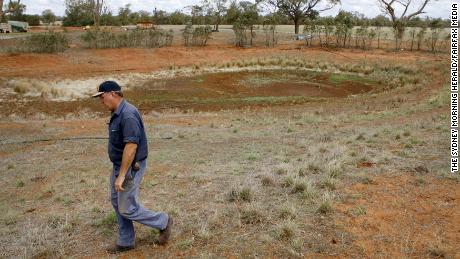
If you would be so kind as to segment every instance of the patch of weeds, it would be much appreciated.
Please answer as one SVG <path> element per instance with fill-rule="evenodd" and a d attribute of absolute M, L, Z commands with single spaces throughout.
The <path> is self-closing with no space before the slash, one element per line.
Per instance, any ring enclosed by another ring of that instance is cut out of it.
<path fill-rule="evenodd" d="M 275 169 L 276 174 L 281 175 L 287 174 L 288 170 L 286 168 L 282 167 L 279 167 Z"/>
<path fill-rule="evenodd" d="M 306 188 L 308 189 L 301 193 L 300 198 L 303 200 L 307 201 L 312 200 L 317 197 L 318 193 L 316 189 L 312 186 L 311 185 Z"/>
<path fill-rule="evenodd" d="M 261 182 L 263 186 L 274 186 L 275 184 L 273 178 L 269 177 L 271 176 L 266 175 L 262 177 Z"/>
<path fill-rule="evenodd" d="M 293 239 L 296 235 L 296 234 L 298 227 L 296 224 L 290 221 L 288 221 L 278 226 L 276 232 L 276 238 L 280 240 L 289 240 Z"/>
<path fill-rule="evenodd" d="M 238 133 L 238 129 L 233 129 L 233 133 Z"/>
<path fill-rule="evenodd" d="M 22 180 L 18 180 L 16 183 L 16 187 L 20 188 L 25 186 L 25 184 Z"/>
<path fill-rule="evenodd" d="M 406 130 L 403 132 L 403 136 L 406 137 L 407 137 L 411 135 L 410 131 Z"/>
<path fill-rule="evenodd" d="M 309 163 L 307 167 L 308 171 L 312 173 L 313 174 L 319 174 L 323 172 L 323 170 L 319 164 L 315 163 Z"/>
<path fill-rule="evenodd" d="M 93 207 L 92 212 L 95 213 L 99 213 L 103 212 L 102 209 L 96 206 L 97 207 Z"/>
<path fill-rule="evenodd" d="M 404 146 L 404 148 L 411 149 L 413 148 L 412 144 L 408 143 L 407 142 Z"/>
<path fill-rule="evenodd" d="M 304 181 L 296 181 L 294 184 L 292 191 L 292 193 L 301 193 L 305 192 L 308 188 L 308 184 Z"/>
<path fill-rule="evenodd" d="M 2 213 L 0 216 L 0 222 L 5 225 L 7 226 L 16 224 L 19 213 L 13 210 L 9 209 L 5 212 L 7 213 L 3 212 Z"/>
<path fill-rule="evenodd" d="M 288 128 L 287 133 L 291 133 L 294 132 L 294 129 L 290 128 Z"/>
<path fill-rule="evenodd" d="M 363 184 L 372 184 L 374 183 L 373 179 L 367 176 L 363 176 L 365 177 L 360 177 L 359 179 L 359 183 L 360 182 Z"/>
<path fill-rule="evenodd" d="M 65 219 L 61 217 L 54 215 L 48 218 L 48 226 L 54 229 L 55 229 L 61 226 L 65 223 Z"/>
<path fill-rule="evenodd" d="M 331 196 L 327 193 L 325 193 L 322 198 L 321 203 L 320 201 L 319 205 L 317 209 L 317 212 L 321 214 L 328 214 L 332 212 L 333 210 L 333 205 Z"/>
<path fill-rule="evenodd" d="M 397 140 L 401 139 L 401 137 L 398 133 L 395 137 L 396 141 Z"/>
<path fill-rule="evenodd" d="M 296 211 L 294 206 L 292 205 L 286 205 L 280 210 L 279 215 L 279 217 L 282 219 L 292 219 L 296 218 Z"/>
<path fill-rule="evenodd" d="M 335 190 L 336 189 L 337 181 L 335 178 L 327 177 L 325 177 L 320 183 L 320 187 L 324 189 L 333 190 Z"/>
<path fill-rule="evenodd" d="M 255 224 L 263 222 L 264 218 L 263 214 L 258 210 L 254 208 L 249 208 L 251 209 L 245 209 L 241 211 L 241 220 L 243 224 Z"/>
<path fill-rule="evenodd" d="M 71 232 L 74 228 L 75 227 L 75 223 L 65 223 L 62 228 L 63 230 L 63 231 L 67 232 Z"/>
<path fill-rule="evenodd" d="M 190 248 L 193 244 L 194 243 L 194 239 L 184 239 L 186 240 L 182 240 L 178 242 L 177 247 L 178 249 L 183 250 Z"/>
<path fill-rule="evenodd" d="M 109 212 L 104 218 L 100 219 L 93 223 L 93 226 L 100 228 L 102 228 L 103 232 L 107 234 L 108 234 L 109 231 L 108 230 L 112 229 L 117 223 L 117 219 L 116 215 L 114 211 Z"/>
<path fill-rule="evenodd" d="M 448 170 L 443 170 L 441 173 L 441 177 L 451 180 L 453 180 L 457 182 L 460 182 L 460 175 L 455 173 L 451 173 L 450 170 L 451 169 L 446 169 Z"/>
<path fill-rule="evenodd" d="M 396 154 L 399 156 L 405 158 L 409 157 L 409 154 L 403 150 L 401 151 L 400 151 Z"/>
<path fill-rule="evenodd" d="M 427 251 L 430 256 L 436 258 L 446 258 L 446 253 L 447 253 L 445 249 L 441 248 L 440 248 L 437 246 L 433 247 L 428 248 L 428 251 Z"/>
<path fill-rule="evenodd" d="M 330 168 L 329 167 L 328 173 L 329 177 L 334 178 L 339 178 L 339 177 L 342 173 L 342 168 L 339 166 L 334 166 Z"/>
<path fill-rule="evenodd" d="M 65 206 L 69 206 L 74 203 L 74 199 L 73 201 L 70 197 L 65 196 L 67 197 L 64 197 L 63 196 L 62 201 Z"/>
<path fill-rule="evenodd" d="M 160 230 L 156 228 L 150 228 L 150 230 L 148 234 L 149 238 L 149 239 L 154 240 L 156 240 L 158 237 L 160 233 Z"/>
<path fill-rule="evenodd" d="M 281 185 L 281 186 L 285 188 L 290 187 L 294 184 L 294 179 L 290 176 L 286 176 L 288 177 L 285 177 Z"/>
<path fill-rule="evenodd" d="M 365 215 L 366 213 L 366 208 L 363 206 L 360 205 L 358 206 L 357 207 L 353 209 L 352 214 L 357 217 L 360 216 Z"/>
<path fill-rule="evenodd" d="M 365 140 L 365 134 L 364 133 L 360 133 L 356 138 L 356 140 Z"/>
<path fill-rule="evenodd" d="M 14 169 L 15 167 L 15 165 L 13 164 L 9 164 L 7 167 L 8 170 Z"/>
<path fill-rule="evenodd" d="M 238 190 L 234 188 L 231 189 L 227 196 L 227 200 L 231 202 L 240 201 L 250 202 L 252 198 L 252 192 L 251 188 L 247 187 L 244 187 L 240 190 Z"/>
<path fill-rule="evenodd" d="M 318 141 L 321 142 L 325 143 L 326 142 L 330 142 L 332 139 L 330 135 L 324 134 L 322 136 L 321 134 L 318 138 Z"/>
<path fill-rule="evenodd" d="M 421 177 L 419 177 L 415 180 L 414 185 L 419 186 L 424 186 L 426 183 L 425 179 Z"/>
<path fill-rule="evenodd" d="M 246 158 L 250 161 L 254 161 L 257 160 L 258 157 L 256 155 L 252 154 L 251 154 Z"/>
<path fill-rule="evenodd" d="M 349 155 L 352 157 L 356 157 L 357 155 L 358 154 L 354 151 L 352 151 L 352 153 L 351 151 Z"/>

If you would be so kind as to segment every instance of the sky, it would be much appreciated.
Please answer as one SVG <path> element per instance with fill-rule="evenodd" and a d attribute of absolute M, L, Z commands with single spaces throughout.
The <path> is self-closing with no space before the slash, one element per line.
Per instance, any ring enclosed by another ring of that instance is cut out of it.
<path fill-rule="evenodd" d="M 131 4 L 131 10 L 135 11 L 144 10 L 151 12 L 153 11 L 155 7 L 159 10 L 164 10 L 168 12 L 172 12 L 176 10 L 180 10 L 187 6 L 198 4 L 202 1 L 199 0 L 106 0 L 107 4 L 114 14 L 117 14 L 119 8 L 127 4 Z M 368 17 L 374 17 L 382 13 L 376 0 L 341 0 L 342 4 L 337 6 L 330 10 L 323 13 L 321 16 L 330 15 L 336 15 L 340 9 L 347 11 L 356 11 L 361 13 Z M 26 5 L 26 14 L 41 14 L 43 10 L 50 9 L 57 15 L 62 17 L 65 13 L 65 0 L 23 0 L 20 1 Z M 421 17 L 429 16 L 435 18 L 441 18 L 445 19 L 449 18 L 450 8 L 450 3 L 458 2 L 458 0 L 431 0 L 425 9 L 426 14 L 422 14 Z M 413 0 L 414 3 L 420 3 L 421 0 Z"/>

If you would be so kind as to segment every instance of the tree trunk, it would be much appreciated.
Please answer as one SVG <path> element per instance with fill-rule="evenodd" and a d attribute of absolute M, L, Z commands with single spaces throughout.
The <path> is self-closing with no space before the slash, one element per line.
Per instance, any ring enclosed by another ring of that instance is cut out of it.
<path fill-rule="evenodd" d="M 251 25 L 250 28 L 250 44 L 252 48 L 253 42 L 253 25 Z"/>
<path fill-rule="evenodd" d="M 295 28 L 295 34 L 298 34 L 299 32 L 299 25 L 300 19 L 298 18 L 294 18 Z"/>
<path fill-rule="evenodd" d="M 413 51 L 414 40 L 415 36 L 415 27 L 412 32 L 412 33 L 411 37 L 412 35 L 411 46 L 410 51 Z"/>
<path fill-rule="evenodd" d="M 0 22 L 4 21 L 3 20 L 3 0 L 0 0 Z"/>

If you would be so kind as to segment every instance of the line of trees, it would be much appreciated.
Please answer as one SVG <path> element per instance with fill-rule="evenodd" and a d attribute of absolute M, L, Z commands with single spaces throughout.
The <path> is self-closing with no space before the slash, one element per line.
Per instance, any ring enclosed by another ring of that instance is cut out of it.
<path fill-rule="evenodd" d="M 294 33 L 299 34 L 300 25 L 304 25 L 305 40 L 307 45 L 311 45 L 316 40 L 322 46 L 332 46 L 347 47 L 372 48 L 371 44 L 375 39 L 379 49 L 382 36 L 386 38 L 381 28 L 386 27 L 392 27 L 395 48 L 400 50 L 405 32 L 409 32 L 411 43 L 410 49 L 420 49 L 421 41 L 427 32 L 426 28 L 430 28 L 430 48 L 434 51 L 440 40 L 440 29 L 450 25 L 448 20 L 426 18 L 422 20 L 419 16 L 431 0 L 374 0 L 381 8 L 383 14 L 373 18 L 367 18 L 363 14 L 340 11 L 336 17 L 321 17 L 320 13 L 331 8 L 340 3 L 340 0 L 257 0 L 253 3 L 248 1 L 226 0 L 201 0 L 202 2 L 171 13 L 155 9 L 151 12 L 143 10 L 134 12 L 129 4 L 119 8 L 115 15 L 104 0 L 65 0 L 66 9 L 63 21 L 64 26 L 78 26 L 93 25 L 97 31 L 100 26 L 114 26 L 134 24 L 141 22 L 151 22 L 158 25 L 165 24 L 188 24 L 184 34 L 184 44 L 205 45 L 209 38 L 211 30 L 207 25 L 213 25 L 212 31 L 219 31 L 219 24 L 230 24 L 235 34 L 235 45 L 241 47 L 253 44 L 256 26 L 261 24 L 265 33 L 267 46 L 273 46 L 277 42 L 275 30 L 277 25 L 284 24 L 294 24 Z M 48 24 L 58 19 L 50 10 L 44 10 L 41 16 L 31 16 L 23 15 L 26 7 L 20 0 L 9 0 L 8 4 L 0 10 L 0 16 L 1 20 L 10 19 L 27 21 L 34 26 L 39 19 Z M 1 7 L 4 1 L 0 0 Z M 407 10 L 413 10 L 410 14 Z"/>
<path fill-rule="evenodd" d="M 276 17 L 276 24 L 284 24 L 295 25 L 294 33 L 299 33 L 299 26 L 304 24 L 309 20 L 327 21 L 331 17 L 319 17 L 320 13 L 338 4 L 340 0 L 257 0 L 255 4 L 247 1 L 225 0 L 202 0 L 201 4 L 189 6 L 183 9 L 172 12 L 168 12 L 154 8 L 151 12 L 144 10 L 134 12 L 129 3 L 114 12 L 109 8 L 104 0 L 65 0 L 66 9 L 64 18 L 58 17 L 50 10 L 44 10 L 41 15 L 30 15 L 24 14 L 26 7 L 20 0 L 9 0 L 8 4 L 3 5 L 4 0 L 0 0 L 0 21 L 13 20 L 27 21 L 32 25 L 38 25 L 40 20 L 47 24 L 56 20 L 63 20 L 65 26 L 105 25 L 112 26 L 135 24 L 141 22 L 152 22 L 159 25 L 163 24 L 184 25 L 190 22 L 195 25 L 213 25 L 213 30 L 218 31 L 221 24 L 234 24 L 236 10 L 253 6 L 251 12 L 258 12 L 253 24 L 264 24 Z M 423 19 L 416 15 L 422 14 L 429 0 L 424 0 L 415 12 L 408 14 L 404 13 L 398 17 L 395 12 L 396 4 L 400 5 L 407 10 L 412 1 L 406 0 L 373 0 L 379 5 L 386 16 L 380 15 L 373 18 L 367 18 L 361 15 L 355 15 L 354 22 L 357 26 L 365 25 L 374 26 L 386 26 L 393 27 L 400 36 L 404 32 L 404 27 L 428 27 L 433 20 L 427 18 Z M 449 20 L 442 20 L 440 26 L 445 27 L 450 25 Z"/>

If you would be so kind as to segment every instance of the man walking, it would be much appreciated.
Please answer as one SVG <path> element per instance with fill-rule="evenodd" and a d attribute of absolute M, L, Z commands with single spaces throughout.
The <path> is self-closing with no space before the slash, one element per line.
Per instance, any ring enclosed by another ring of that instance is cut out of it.
<path fill-rule="evenodd" d="M 135 233 L 133 223 L 134 221 L 160 230 L 159 243 L 164 244 L 168 241 L 173 223 L 172 216 L 162 212 L 155 212 L 148 210 L 141 205 L 138 198 L 141 183 L 146 167 L 146 161 L 148 153 L 148 149 L 147 140 L 142 119 L 140 114 L 136 107 L 124 100 L 121 88 L 115 81 L 107 81 L 98 86 L 98 92 L 91 97 L 99 97 L 101 103 L 111 111 L 111 116 L 108 129 L 109 131 L 108 152 L 110 160 L 113 164 L 113 170 L 110 178 L 111 196 L 111 202 L 116 213 L 117 219 L 119 226 L 118 241 L 112 246 L 107 248 L 108 253 L 117 253 L 133 249 L 135 245 Z"/>

